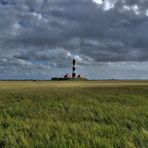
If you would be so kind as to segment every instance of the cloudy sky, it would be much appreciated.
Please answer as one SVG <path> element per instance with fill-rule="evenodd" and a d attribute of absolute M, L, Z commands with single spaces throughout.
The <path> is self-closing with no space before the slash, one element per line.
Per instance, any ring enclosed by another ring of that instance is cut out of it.
<path fill-rule="evenodd" d="M 71 61 L 74 57 L 77 61 L 77 73 L 80 73 L 91 79 L 148 79 L 148 0 L 104 0 L 102 3 L 102 0 L 0 0 L 0 79 L 49 79 L 55 76 L 62 76 L 66 73 L 71 73 Z"/>

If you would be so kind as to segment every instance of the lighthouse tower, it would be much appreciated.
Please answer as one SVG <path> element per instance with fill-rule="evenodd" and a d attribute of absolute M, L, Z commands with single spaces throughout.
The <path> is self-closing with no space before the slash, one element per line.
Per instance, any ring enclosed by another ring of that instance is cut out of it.
<path fill-rule="evenodd" d="M 73 62 L 72 73 L 72 78 L 76 78 L 76 72 L 75 74 L 76 69 L 75 64 L 76 64 L 76 60 L 74 59 L 73 58 Z"/>

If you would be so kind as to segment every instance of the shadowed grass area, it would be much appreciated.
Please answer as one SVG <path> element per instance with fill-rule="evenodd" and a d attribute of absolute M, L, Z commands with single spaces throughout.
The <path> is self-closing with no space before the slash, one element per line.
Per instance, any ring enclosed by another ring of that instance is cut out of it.
<path fill-rule="evenodd" d="M 28 81 L 21 82 L 1 81 L 0 84 L 0 147 L 75 147 L 97 147 L 117 147 L 134 148 L 138 147 L 147 148 L 148 146 L 148 81 L 106 81 L 60 82 L 44 81 L 34 82 Z"/>

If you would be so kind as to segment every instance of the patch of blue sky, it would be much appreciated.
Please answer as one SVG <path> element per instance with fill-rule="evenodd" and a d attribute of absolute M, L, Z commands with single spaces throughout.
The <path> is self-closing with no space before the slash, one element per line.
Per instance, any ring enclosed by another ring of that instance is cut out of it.
<path fill-rule="evenodd" d="M 38 65 L 42 64 L 43 65 L 49 65 L 49 61 L 43 60 L 31 60 L 30 62 L 33 64 Z"/>

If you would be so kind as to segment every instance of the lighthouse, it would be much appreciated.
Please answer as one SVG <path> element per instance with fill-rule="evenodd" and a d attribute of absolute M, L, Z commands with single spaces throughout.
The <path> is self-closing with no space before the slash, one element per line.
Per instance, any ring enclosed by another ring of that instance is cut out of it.
<path fill-rule="evenodd" d="M 76 72 L 75 74 L 76 68 L 75 63 L 76 65 L 76 61 L 77 60 L 73 59 L 73 63 L 72 72 L 72 78 L 76 78 Z"/>
<path fill-rule="evenodd" d="M 72 74 L 70 74 L 68 73 L 63 76 L 65 77 L 53 77 L 52 80 L 87 80 L 85 77 L 80 74 L 78 75 L 76 75 L 76 59 L 73 59 L 72 62 Z"/>

